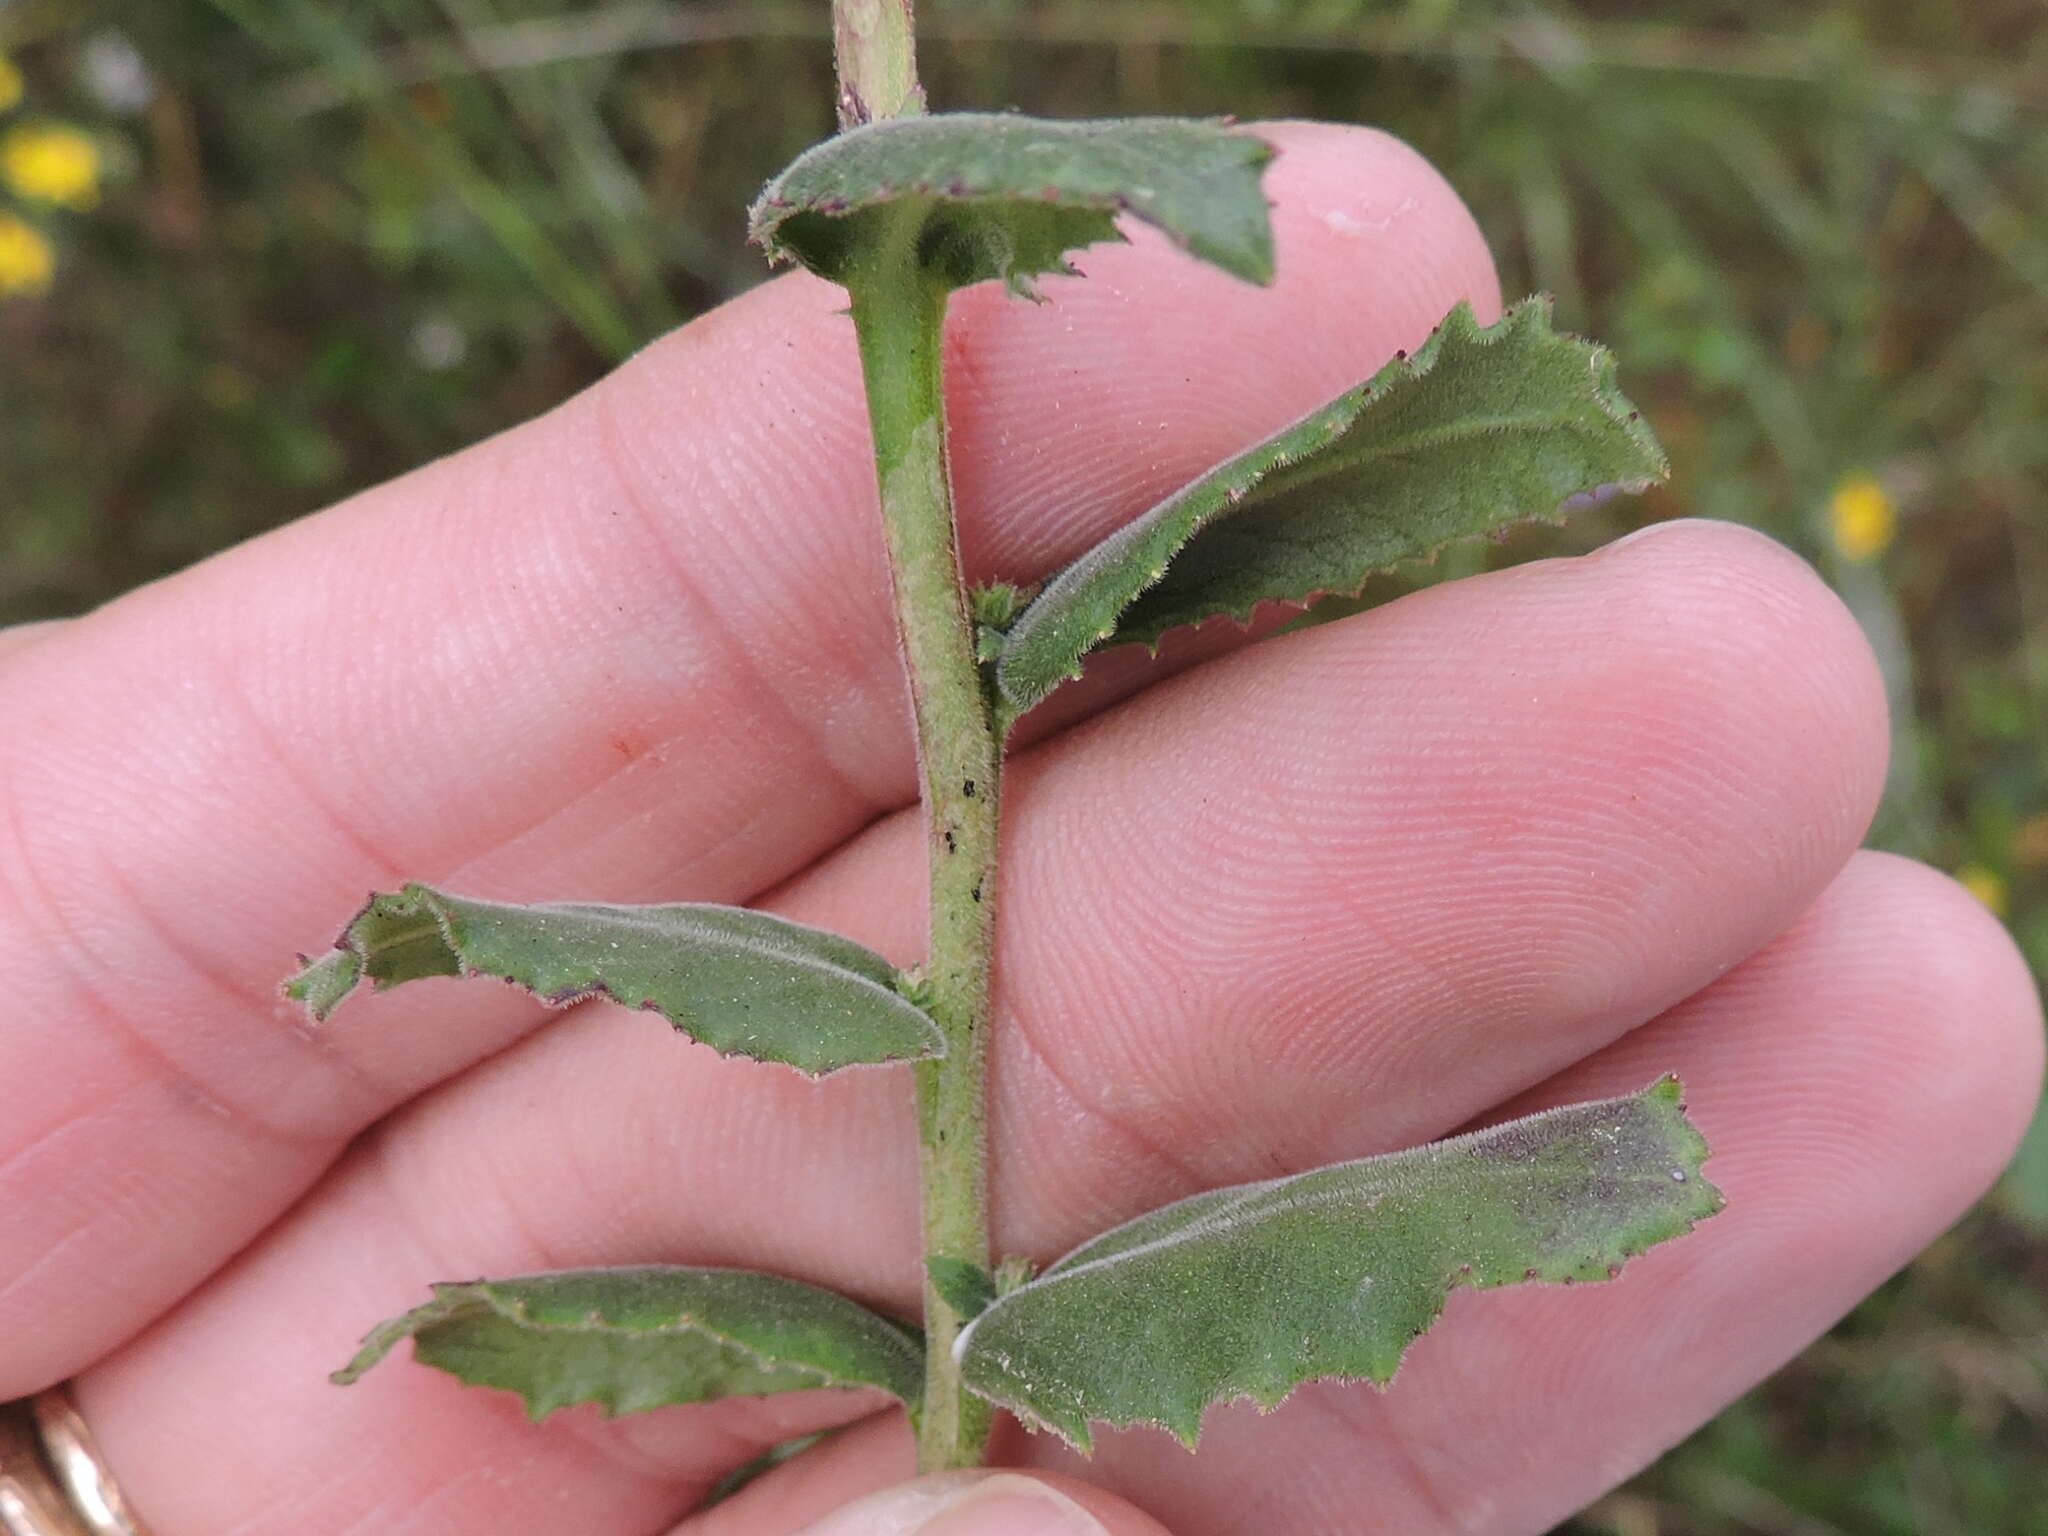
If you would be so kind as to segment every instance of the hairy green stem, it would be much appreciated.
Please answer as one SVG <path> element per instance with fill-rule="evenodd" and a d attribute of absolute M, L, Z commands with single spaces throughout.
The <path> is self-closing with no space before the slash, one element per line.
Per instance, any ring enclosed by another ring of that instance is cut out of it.
<path fill-rule="evenodd" d="M 908 206 L 849 292 L 863 365 L 898 625 L 911 686 L 928 827 L 930 866 L 930 935 L 924 1001 L 946 1036 L 946 1057 L 915 1067 L 925 1254 L 991 1264 L 987 1208 L 985 1068 L 990 1008 L 1001 744 L 982 685 L 968 604 L 957 555 L 943 394 L 942 342 L 948 290 L 924 271 L 917 245 L 925 210 Z M 913 0 L 833 0 L 840 129 L 926 111 L 915 63 Z M 926 1377 L 919 1418 L 919 1464 L 926 1473 L 977 1466 L 984 1458 L 993 1413 L 962 1385 L 952 1348 L 964 1322 L 925 1276 Z"/>
<path fill-rule="evenodd" d="M 864 372 L 899 628 L 910 679 L 928 824 L 930 864 L 930 943 L 924 1001 L 946 1036 L 947 1056 L 916 1069 L 926 1254 L 990 1264 L 986 1192 L 985 1064 L 992 968 L 1000 751 L 977 664 L 972 625 L 957 556 L 941 376 L 942 325 L 948 291 L 919 265 L 916 241 L 924 210 L 912 206 L 850 290 Z M 982 1461 L 990 1423 L 989 1406 L 963 1389 L 951 1350 L 963 1321 L 926 1279 L 927 1374 L 920 1431 L 920 1465 L 926 1472 L 974 1466 Z"/>
<path fill-rule="evenodd" d="M 839 87 L 838 112 L 841 130 L 898 116 L 922 115 L 926 101 L 917 77 L 914 42 L 913 0 L 834 0 L 834 38 Z"/>

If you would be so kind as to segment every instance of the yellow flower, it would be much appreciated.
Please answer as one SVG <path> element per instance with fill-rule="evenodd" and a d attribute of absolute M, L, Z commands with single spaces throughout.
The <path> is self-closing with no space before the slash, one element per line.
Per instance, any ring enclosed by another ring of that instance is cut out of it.
<path fill-rule="evenodd" d="M 24 93 L 24 80 L 19 68 L 4 54 L 0 54 L 0 112 L 9 111 L 19 103 Z"/>
<path fill-rule="evenodd" d="M 1955 871 L 1955 878 L 1988 909 L 2001 918 L 2006 917 L 2009 907 L 2007 885 L 1998 873 L 1981 864 L 1971 863 Z"/>
<path fill-rule="evenodd" d="M 55 253 L 49 242 L 37 229 L 13 215 L 0 212 L 0 296 L 19 295 L 39 295 L 49 290 L 55 267 Z"/>
<path fill-rule="evenodd" d="M 92 137 L 74 128 L 60 125 L 21 125 L 0 136 L 0 181 L 4 181 L 18 196 L 77 209 L 88 208 L 98 201 L 100 156 Z"/>
<path fill-rule="evenodd" d="M 1837 554 L 1853 563 L 1866 563 L 1884 552 L 1894 540 L 1897 526 L 1896 509 L 1883 487 L 1867 474 L 1847 478 L 1836 487 L 1829 504 L 1830 531 Z"/>

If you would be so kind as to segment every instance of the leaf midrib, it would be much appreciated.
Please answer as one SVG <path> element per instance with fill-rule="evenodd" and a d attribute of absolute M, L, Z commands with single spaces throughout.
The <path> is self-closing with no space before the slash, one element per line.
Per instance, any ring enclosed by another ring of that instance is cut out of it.
<path fill-rule="evenodd" d="M 702 941 L 707 948 L 721 948 L 729 952 L 786 964 L 818 975 L 850 979 L 915 1012 L 919 1012 L 899 988 L 833 958 L 757 936 L 738 934 L 717 924 L 686 918 L 677 925 L 679 933 Z M 651 916 L 645 919 L 630 906 L 606 907 L 600 904 L 560 903 L 539 904 L 519 909 L 526 912 L 554 910 L 588 921 L 598 921 L 598 915 L 620 913 L 642 936 L 662 937 L 651 915 L 665 909 L 663 904 L 643 904 L 641 910 Z M 454 928 L 455 914 L 451 912 L 442 929 L 458 959 L 470 941 L 455 942 Z M 606 962 L 593 962 L 590 969 L 608 993 L 612 987 L 600 978 Z"/>
<path fill-rule="evenodd" d="M 891 1390 L 874 1382 L 849 1378 L 823 1365 L 769 1356 L 756 1346 L 697 1319 L 679 1319 L 676 1323 L 634 1328 L 596 1315 L 581 1321 L 556 1322 L 534 1318 L 523 1303 L 498 1298 L 487 1293 L 477 1299 L 490 1312 L 516 1326 L 544 1335 L 551 1333 L 588 1335 L 607 1334 L 624 1339 L 649 1336 L 674 1337 L 694 1335 L 746 1354 L 756 1367 L 769 1372 L 785 1371 L 818 1378 L 821 1385 L 863 1387 Z M 884 1327 L 874 1333 L 906 1364 L 921 1371 L 922 1354 L 909 1340 Z"/>
<path fill-rule="evenodd" d="M 1390 441 L 1375 441 L 1347 454 L 1341 441 L 1322 453 L 1276 463 L 1242 499 L 1203 520 L 1189 536 L 1189 543 L 1203 529 L 1252 509 L 1277 476 L 1289 475 L 1285 491 L 1311 487 L 1334 474 L 1354 470 L 1403 455 L 1472 439 L 1536 430 L 1557 429 L 1583 433 L 1583 423 L 1577 412 L 1525 412 L 1490 416 L 1478 421 L 1463 419 L 1458 423 L 1431 429 L 1413 429 Z M 1354 425 L 1363 419 L 1369 400 L 1351 420 Z"/>

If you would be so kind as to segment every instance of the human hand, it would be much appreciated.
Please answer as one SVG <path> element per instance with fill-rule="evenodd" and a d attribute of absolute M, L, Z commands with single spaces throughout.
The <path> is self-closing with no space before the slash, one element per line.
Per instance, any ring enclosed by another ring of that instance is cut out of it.
<path fill-rule="evenodd" d="M 807 1394 L 529 1426 L 512 1399 L 397 1365 L 339 1392 L 324 1377 L 429 1281 L 616 1262 L 723 1263 L 790 1273 L 907 1313 L 919 1294 L 907 1075 L 874 1071 L 815 1082 L 710 1055 L 649 1018 L 587 1003 L 558 1018 L 506 991 L 415 986 L 310 1032 L 275 990 L 295 951 L 323 945 L 369 889 L 412 876 L 486 897 L 753 900 L 915 959 L 924 901 L 907 706 L 887 614 L 857 365 L 838 290 L 798 275 L 708 315 L 549 417 L 70 622 L 0 638 L 0 1400 L 68 1378 L 126 1492 L 159 1536 L 553 1532 L 781 1536 L 911 1471 L 902 1419 L 866 1396 Z M 1013 768 L 993 1086 L 999 1247 L 1043 1257 L 1178 1195 L 1423 1141 L 1479 1119 L 1684 1076 L 1730 1209 L 1606 1286 L 1460 1295 L 1389 1393 L 1320 1384 L 1272 1415 L 1215 1411 L 1198 1461 L 1153 1434 L 1104 1435 L 1093 1463 L 1012 1432 L 998 1454 L 1113 1490 L 1181 1535 L 1540 1531 L 1639 1466 L 1797 1350 L 1949 1222 L 2003 1166 L 2038 1092 L 2041 1038 L 2032 985 L 2003 933 L 1964 893 L 1918 866 L 1856 851 L 1884 775 L 1883 692 L 1855 624 L 1804 565 L 1750 532 L 1678 523 L 1602 552 L 1459 583 L 1250 650 L 1229 633 L 1180 637 L 1157 664 L 1119 653 L 1050 705 Z M 974 574 L 1031 577 L 1419 339 L 1459 297 L 1498 312 L 1490 263 L 1466 213 L 1410 151 L 1361 130 L 1287 127 L 1273 173 L 1281 280 L 1260 292 L 1140 243 L 1091 253 L 1041 308 L 978 289 L 956 301 L 949 364 L 965 556 Z M 841 1423 L 847 1431 L 704 1515 L 688 1512 L 727 1471 L 786 1438 Z M 1158 1536 L 1132 1508 L 1084 1491 L 1118 1536 Z"/>

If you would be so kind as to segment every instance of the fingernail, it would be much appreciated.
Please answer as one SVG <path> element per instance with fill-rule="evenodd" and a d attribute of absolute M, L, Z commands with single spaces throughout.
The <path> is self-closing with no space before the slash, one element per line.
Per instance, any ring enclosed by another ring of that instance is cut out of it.
<path fill-rule="evenodd" d="M 948 1474 L 889 1489 L 840 1510 L 803 1532 L 801 1536 L 1106 1536 L 1105 1527 L 1075 1501 L 1046 1484 L 1011 1472 Z"/>

